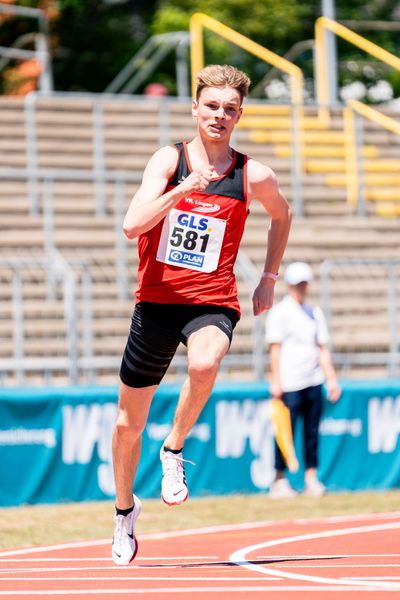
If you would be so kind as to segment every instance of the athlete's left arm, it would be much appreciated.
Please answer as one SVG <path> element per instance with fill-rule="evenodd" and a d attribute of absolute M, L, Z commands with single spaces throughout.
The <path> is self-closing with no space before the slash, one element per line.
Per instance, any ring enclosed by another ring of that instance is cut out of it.
<path fill-rule="evenodd" d="M 250 158 L 248 165 L 248 202 L 258 199 L 272 218 L 268 231 L 267 248 L 264 268 L 264 272 L 278 274 L 283 255 L 286 247 L 290 229 L 292 216 L 290 207 L 279 187 L 277 179 L 273 171 L 268 167 Z M 253 309 L 254 315 L 258 315 L 273 305 L 275 280 L 267 277 L 261 277 L 260 281 L 253 294 Z"/>

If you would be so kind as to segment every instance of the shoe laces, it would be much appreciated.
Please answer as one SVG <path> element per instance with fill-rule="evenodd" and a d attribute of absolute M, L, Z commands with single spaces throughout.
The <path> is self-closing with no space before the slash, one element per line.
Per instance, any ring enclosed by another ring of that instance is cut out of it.
<path fill-rule="evenodd" d="M 188 459 L 183 459 L 182 455 L 176 455 L 172 453 L 168 452 L 164 452 L 163 461 L 163 476 L 170 481 L 174 481 L 183 479 L 184 475 L 184 463 L 188 463 L 194 466 L 196 464 Z"/>
<path fill-rule="evenodd" d="M 118 545 L 122 544 L 125 537 L 128 533 L 127 529 L 128 521 L 128 517 L 121 515 L 115 515 L 115 523 L 114 538 L 114 542 Z"/>

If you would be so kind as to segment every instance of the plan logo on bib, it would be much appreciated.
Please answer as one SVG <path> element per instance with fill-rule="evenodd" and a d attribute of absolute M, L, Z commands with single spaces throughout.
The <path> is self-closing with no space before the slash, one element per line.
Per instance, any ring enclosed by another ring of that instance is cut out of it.
<path fill-rule="evenodd" d="M 201 254 L 188 253 L 175 250 L 171 250 L 169 257 L 169 261 L 177 264 L 178 265 L 189 267 L 202 267 L 204 260 L 204 256 L 200 255 Z"/>

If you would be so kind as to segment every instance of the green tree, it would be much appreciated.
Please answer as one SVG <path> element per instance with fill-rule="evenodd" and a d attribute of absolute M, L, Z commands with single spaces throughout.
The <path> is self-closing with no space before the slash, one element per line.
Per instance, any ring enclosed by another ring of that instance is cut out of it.
<path fill-rule="evenodd" d="M 149 37 L 149 25 L 157 0 L 42 0 L 20 0 L 17 5 L 44 9 L 53 13 L 50 22 L 52 60 L 55 88 L 59 90 L 101 92 L 133 55 Z M 0 28 L 0 45 L 10 46 L 21 34 L 38 30 L 36 21 L 26 18 L 17 17 L 8 19 Z"/>
<path fill-rule="evenodd" d="M 160 0 L 152 22 L 152 32 L 157 33 L 176 30 L 188 30 L 190 18 L 195 12 L 202 12 L 229 26 L 240 33 L 279 54 L 283 54 L 296 42 L 304 37 L 311 28 L 312 6 L 306 3 L 300 3 L 296 0 L 279 1 L 275 0 L 254 0 L 251 5 L 243 0 L 233 0 L 223 3 L 218 0 Z M 226 41 L 218 35 L 205 31 L 205 62 L 210 63 L 232 62 L 237 66 L 246 70 L 255 83 L 269 71 L 270 67 L 258 59 Z"/>
<path fill-rule="evenodd" d="M 64 0 L 59 2 L 60 16 L 56 26 L 58 38 L 58 45 L 54 53 L 54 75 L 57 88 L 67 90 L 87 90 L 93 92 L 102 92 L 135 52 L 139 49 L 149 36 L 148 26 L 152 6 L 156 1 L 131 0 L 115 3 L 103 0 Z"/>
<path fill-rule="evenodd" d="M 17 5 L 44 8 L 53 14 L 50 22 L 55 87 L 59 90 L 101 92 L 135 53 L 141 48 L 151 35 L 181 30 L 188 31 L 190 18 L 194 12 L 204 12 L 280 55 L 285 55 L 297 42 L 313 38 L 315 19 L 321 15 L 321 0 L 255 0 L 251 3 L 247 0 L 132 0 L 16 0 Z M 248 71 L 255 85 L 271 71 L 269 66 L 213 33 L 205 31 L 206 62 L 230 62 Z M 340 79 L 344 83 L 362 77 L 368 82 L 382 76 L 390 79 L 395 87 L 400 85 L 398 74 L 385 69 L 346 42 L 339 40 Z M 400 0 L 336 0 L 337 20 L 392 20 Z M 30 19 L 17 18 L 4 21 L 0 23 L 0 45 L 9 46 L 21 35 L 37 28 L 37 24 Z M 175 61 L 172 52 L 152 76 L 150 80 L 164 82 L 171 94 L 176 93 Z M 400 33 L 362 30 L 361 34 L 395 54 L 400 53 Z M 294 59 L 311 82 L 313 72 L 312 51 L 308 50 Z M 359 72 L 349 69 L 355 63 L 359 64 Z M 364 61 L 368 68 L 363 70 Z"/>
<path fill-rule="evenodd" d="M 150 30 L 155 33 L 188 29 L 191 15 L 195 12 L 202 12 L 218 20 L 280 55 L 285 55 L 297 42 L 314 38 L 314 21 L 321 15 L 322 10 L 321 1 L 307 0 L 300 3 L 296 0 L 255 0 L 250 4 L 244 0 L 233 0 L 223 3 L 218 0 L 159 0 Z M 271 70 L 268 66 L 214 34 L 205 31 L 205 62 L 231 62 L 248 71 L 255 85 Z M 363 0 L 336 0 L 337 20 L 389 20 L 398 5 L 398 0 L 372 0 L 367 3 Z M 371 68 L 365 73 L 351 73 L 346 66 L 355 60 L 359 62 L 361 70 L 364 62 L 374 64 L 373 81 L 382 74 L 382 68 L 362 52 L 342 40 L 338 40 L 338 46 L 341 70 L 340 79 L 344 82 L 359 77 L 371 79 Z M 387 32 L 372 31 L 366 32 L 359 32 L 394 54 L 399 51 L 399 37 Z M 297 57 L 295 61 L 308 78 L 312 88 L 313 66 L 313 57 L 310 49 Z M 387 75 L 397 81 L 396 76 Z"/>

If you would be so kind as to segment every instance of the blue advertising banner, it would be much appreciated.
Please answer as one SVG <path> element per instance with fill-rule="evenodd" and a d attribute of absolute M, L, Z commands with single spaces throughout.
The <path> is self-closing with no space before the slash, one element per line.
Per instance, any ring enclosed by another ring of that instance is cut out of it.
<path fill-rule="evenodd" d="M 109 499 L 114 496 L 111 448 L 111 435 L 117 412 L 117 388 L 70 388 L 0 389 L 0 463 L 1 467 L 0 506 L 13 506 L 25 503 L 41 503 Z M 266 492 L 274 478 L 273 458 L 274 450 L 273 428 L 270 418 L 270 399 L 266 383 L 216 385 L 209 401 L 185 444 L 185 456 L 197 463 L 198 467 L 189 465 L 186 470 L 191 495 Z M 337 405 L 326 402 L 320 426 L 320 457 L 319 476 L 330 491 L 385 489 L 400 486 L 400 379 L 391 381 L 342 382 L 343 394 Z M 157 497 L 160 492 L 161 469 L 158 456 L 161 445 L 169 430 L 179 392 L 179 387 L 163 385 L 156 392 L 143 438 L 142 455 L 136 481 L 136 490 L 141 497 Z M 301 463 L 302 453 L 301 428 L 296 433 L 296 450 Z M 301 471 L 292 477 L 292 484 L 300 490 L 303 484 Z"/>

